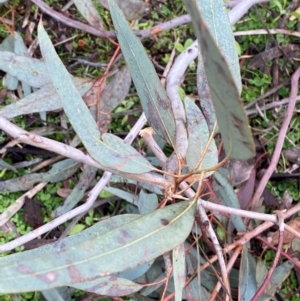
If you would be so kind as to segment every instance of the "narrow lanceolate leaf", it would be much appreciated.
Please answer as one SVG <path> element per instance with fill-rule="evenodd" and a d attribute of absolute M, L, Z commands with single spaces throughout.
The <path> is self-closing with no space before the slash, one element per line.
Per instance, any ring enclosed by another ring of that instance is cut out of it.
<path fill-rule="evenodd" d="M 46 68 L 45 63 L 40 60 L 29 57 L 21 56 L 8 51 L 0 51 L 0 69 L 10 75 L 15 77 L 19 80 L 35 88 L 39 88 L 46 84 L 50 82 L 50 79 Z"/>
<path fill-rule="evenodd" d="M 92 180 L 94 180 L 95 177 L 98 169 L 97 168 L 92 166 L 84 165 L 83 168 L 82 174 L 79 180 L 73 189 L 71 193 L 66 199 L 63 204 L 55 209 L 52 214 L 52 217 L 57 217 L 68 212 L 76 206 L 82 199 L 86 191 L 90 185 Z"/>
<path fill-rule="evenodd" d="M 13 53 L 15 48 L 14 45 L 15 43 L 13 34 L 10 34 L 10 35 L 6 37 L 0 45 L 0 51 L 7 51 Z M 6 87 L 10 90 L 14 90 L 17 89 L 18 82 L 17 78 L 16 78 L 8 73 L 9 74 L 6 74 L 3 81 L 5 86 Z M 1 63 L 1 58 L 0 60 L 0 65 Z"/>
<path fill-rule="evenodd" d="M 12 192 L 20 191 L 24 191 L 32 188 L 35 183 L 40 182 L 49 182 L 54 183 L 65 180 L 72 176 L 78 169 L 82 163 L 76 161 L 72 159 L 67 159 L 54 164 L 53 163 L 53 167 L 48 171 L 44 173 L 38 173 L 26 174 L 21 177 L 15 178 L 0 182 L 0 192 L 6 190 Z"/>
<path fill-rule="evenodd" d="M 112 296 L 125 296 L 133 293 L 138 291 L 143 288 L 143 285 L 135 283 L 133 281 L 122 278 L 117 277 L 114 275 L 110 276 L 105 276 L 95 280 L 87 282 L 79 283 L 72 286 L 82 290 L 101 295 Z"/>
<path fill-rule="evenodd" d="M 15 54 L 26 57 L 30 57 L 28 53 L 27 48 L 21 36 L 18 32 L 14 32 L 15 49 L 14 50 Z M 30 85 L 26 84 L 27 83 L 22 82 L 23 95 L 27 96 L 31 93 L 31 89 Z"/>
<path fill-rule="evenodd" d="M 240 205 L 238 199 L 234 190 L 232 186 L 226 178 L 218 171 L 217 170 L 214 174 L 214 179 L 213 184 L 214 190 L 218 197 L 222 205 L 233 208 L 240 209 Z M 246 228 L 244 224 L 243 219 L 239 216 L 235 215 L 231 215 L 231 220 L 235 227 L 238 232 L 246 232 Z"/>
<path fill-rule="evenodd" d="M 185 256 L 185 250 L 184 243 L 180 244 L 180 245 L 173 249 L 173 258 L 172 256 L 173 262 L 173 275 L 175 290 L 175 301 L 181 301 L 182 299 L 182 293 L 185 286 L 186 278 L 186 270 L 185 265 L 186 267 Z"/>
<path fill-rule="evenodd" d="M 161 84 L 154 68 L 142 44 L 129 27 L 128 22 L 126 21 L 122 12 L 117 5 L 114 0 L 109 0 L 110 9 L 115 28 L 116 28 L 119 42 L 124 56 L 128 66 L 142 104 L 143 109 L 149 122 L 156 132 L 158 134 L 167 140 L 171 145 L 175 146 L 175 123 L 170 101 L 169 100 L 164 89 Z"/>
<path fill-rule="evenodd" d="M 124 15 L 127 20 L 137 20 L 147 14 L 151 11 L 151 6 L 150 4 L 140 0 L 116 0 L 117 5 L 119 6 Z M 108 0 L 99 0 L 99 1 L 105 8 L 109 9 L 109 7 Z"/>
<path fill-rule="evenodd" d="M 60 109 L 63 107 L 59 96 L 52 83 L 48 83 L 40 89 L 33 93 L 21 99 L 16 102 L 6 106 L 0 110 L 0 116 L 2 116 L 9 119 L 17 116 L 35 113 L 37 112 L 52 111 Z M 88 78 L 82 78 L 74 77 L 72 79 L 80 95 L 82 96 L 89 90 L 90 90 L 95 81 Z"/>
<path fill-rule="evenodd" d="M 103 23 L 101 18 L 96 8 L 91 0 L 73 0 L 74 3 L 77 8 L 84 18 L 93 26 L 99 29 L 103 29 Z"/>
<path fill-rule="evenodd" d="M 248 246 L 244 245 L 242 253 L 241 264 L 239 272 L 239 300 L 251 300 L 255 293 L 257 289 L 256 278 L 256 265 L 255 261 L 251 255 L 248 250 Z"/>
<path fill-rule="evenodd" d="M 242 87 L 241 80 L 240 69 L 237 51 L 236 52 L 235 42 L 231 27 L 229 20 L 227 11 L 224 4 L 224 0 L 197 0 L 196 3 L 207 26 L 220 51 L 224 56 L 227 62 L 232 75 L 234 81 L 238 90 L 239 94 L 241 94 Z"/>
<path fill-rule="evenodd" d="M 68 117 L 74 129 L 90 154 L 94 159 L 104 166 L 116 169 L 120 171 L 134 173 L 143 173 L 154 169 L 148 161 L 130 145 L 125 144 L 123 140 L 111 134 L 105 134 L 101 136 L 96 123 L 77 90 L 70 76 L 58 56 L 41 22 L 38 27 L 38 34 L 41 51 L 45 60 L 48 72 L 55 87 L 62 103 L 64 110 Z"/>
<path fill-rule="evenodd" d="M 124 100 L 128 93 L 131 85 L 132 81 L 129 68 L 127 66 L 123 66 L 111 80 L 101 93 L 100 100 L 100 108 L 101 114 L 98 121 L 100 130 L 102 132 L 107 132 L 108 126 L 111 121 L 111 112 L 120 104 L 122 100 Z"/>
<path fill-rule="evenodd" d="M 195 103 L 189 98 L 185 97 L 184 101 L 185 105 L 187 122 L 188 140 L 188 147 L 186 159 L 188 166 L 189 170 L 191 171 L 195 169 L 199 162 L 201 162 L 196 170 L 202 170 L 214 167 L 218 162 L 218 153 L 216 145 L 214 140 L 211 141 L 207 149 L 205 154 L 204 154 L 210 135 L 208 127 L 205 119 L 201 111 Z M 214 172 L 206 172 L 205 177 L 209 176 Z"/>
<path fill-rule="evenodd" d="M 195 31 L 199 44 L 203 58 L 206 75 L 208 82 L 212 99 L 215 109 L 220 132 L 223 140 L 226 153 L 230 155 L 231 158 L 240 160 L 252 158 L 254 155 L 254 144 L 249 127 L 247 118 L 239 97 L 238 91 L 224 56 L 220 52 L 205 23 L 196 3 L 196 0 L 184 0 L 189 13 L 192 18 Z"/>
<path fill-rule="evenodd" d="M 6 169 L 14 171 L 16 173 L 18 173 L 17 169 L 3 160 L 1 158 L 0 161 L 0 170 Z"/>
<path fill-rule="evenodd" d="M 197 0 L 197 4 L 205 22 L 207 24 L 211 34 L 219 48 L 222 54 L 223 54 L 227 61 L 234 80 L 238 89 L 240 96 L 242 88 L 240 70 L 240 68 L 235 43 L 230 23 L 229 24 L 228 14 L 224 5 L 224 0 Z M 200 50 L 199 52 L 197 70 L 197 85 L 198 93 L 201 105 L 201 109 L 206 119 L 210 131 L 212 131 L 216 120 L 215 111 L 213 105 L 205 72 L 204 62 Z"/>
<path fill-rule="evenodd" d="M 37 291 L 62 286 L 72 286 L 77 283 L 94 280 L 100 277 L 123 271 L 141 265 L 154 259 L 182 243 L 190 233 L 194 220 L 195 207 L 193 203 L 186 201 L 157 210 L 152 213 L 139 217 L 127 222 L 121 222 L 119 226 L 115 226 L 115 220 L 120 220 L 120 216 L 97 224 L 90 228 L 76 235 L 61 240 L 56 243 L 41 247 L 33 250 L 6 256 L 0 259 L 0 293 L 17 293 L 27 291 Z"/>

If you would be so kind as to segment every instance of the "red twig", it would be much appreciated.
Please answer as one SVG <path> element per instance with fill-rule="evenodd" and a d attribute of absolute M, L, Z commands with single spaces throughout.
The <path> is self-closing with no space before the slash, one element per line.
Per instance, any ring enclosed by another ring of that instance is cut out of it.
<path fill-rule="evenodd" d="M 251 209 L 253 210 L 256 206 L 261 196 L 266 185 L 274 171 L 277 165 L 282 149 L 284 141 L 291 119 L 293 115 L 298 91 L 298 82 L 300 74 L 300 66 L 298 68 L 291 78 L 291 84 L 290 101 L 288 107 L 286 116 L 284 120 L 278 136 L 278 140 L 274 151 L 270 165 L 261 180 L 251 201 Z"/>
<path fill-rule="evenodd" d="M 257 301 L 264 292 L 268 285 L 275 270 L 280 258 L 282 246 L 283 246 L 284 226 L 284 221 L 283 216 L 281 212 L 278 212 L 279 228 L 279 238 L 278 245 L 276 253 L 272 266 L 269 271 L 261 286 L 255 294 L 251 301 Z"/>
<path fill-rule="evenodd" d="M 300 268 L 300 263 L 294 259 L 289 255 L 283 251 L 281 249 L 280 251 L 282 256 L 286 258 L 293 264 L 297 267 Z M 277 251 L 277 249 L 273 244 L 268 242 L 267 239 L 259 235 L 259 236 L 255 237 L 261 241 L 270 248 L 276 251 Z"/>

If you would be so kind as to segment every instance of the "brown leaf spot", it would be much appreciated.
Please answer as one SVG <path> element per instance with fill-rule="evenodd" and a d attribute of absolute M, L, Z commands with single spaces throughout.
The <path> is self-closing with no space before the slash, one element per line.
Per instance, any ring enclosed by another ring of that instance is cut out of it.
<path fill-rule="evenodd" d="M 169 223 L 170 222 L 166 219 L 161 219 L 160 221 L 162 225 L 167 226 Z"/>
<path fill-rule="evenodd" d="M 129 232 L 125 230 L 122 230 L 122 235 L 126 238 L 130 238 L 131 236 Z"/>
<path fill-rule="evenodd" d="M 78 270 L 73 264 L 70 264 L 67 269 L 68 269 L 68 271 L 73 283 L 80 282 L 81 280 L 80 272 Z M 71 263 L 70 261 L 69 263 Z"/>
<path fill-rule="evenodd" d="M 35 273 L 32 269 L 25 265 L 21 264 L 20 264 L 17 269 L 20 273 L 25 274 L 33 274 Z"/>

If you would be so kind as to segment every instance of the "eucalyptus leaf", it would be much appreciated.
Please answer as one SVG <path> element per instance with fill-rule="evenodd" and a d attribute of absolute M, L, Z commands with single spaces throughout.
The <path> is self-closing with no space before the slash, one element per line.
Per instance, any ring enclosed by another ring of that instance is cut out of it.
<path fill-rule="evenodd" d="M 235 41 L 229 20 L 227 11 L 223 0 L 196 0 L 196 3 L 205 23 L 206 23 L 212 37 L 216 43 L 220 51 L 224 56 L 228 65 L 237 88 L 240 96 L 242 89 L 242 85 L 241 81 L 240 68 L 238 56 L 235 45 Z M 200 63 L 203 63 L 202 59 Z M 196 79 L 200 80 L 199 78 Z"/>
<path fill-rule="evenodd" d="M 73 189 L 70 195 L 65 200 L 63 205 L 58 207 L 53 211 L 52 215 L 53 217 L 57 217 L 69 211 L 75 207 L 80 201 L 83 197 L 86 191 L 89 187 L 91 183 L 91 182 L 95 177 L 98 169 L 94 167 L 86 165 L 84 165 L 82 174 L 79 180 Z"/>
<path fill-rule="evenodd" d="M 175 290 L 175 301 L 180 301 L 182 300 L 182 296 L 183 290 L 185 286 L 186 277 L 185 262 L 185 252 L 184 243 L 180 244 L 180 245 L 173 249 L 172 253 L 173 271 L 173 275 Z"/>
<path fill-rule="evenodd" d="M 39 173 L 27 174 L 21 177 L 15 178 L 0 182 L 0 192 L 4 192 L 2 191 L 6 190 L 10 192 L 24 191 L 32 188 L 35 183 L 40 182 L 47 182 L 56 183 L 67 179 L 75 173 L 78 169 L 81 163 L 76 161 L 72 159 L 67 159 L 54 164 L 53 164 L 52 168 L 47 172 L 43 173 Z"/>
<path fill-rule="evenodd" d="M 127 20 L 137 20 L 149 13 L 150 13 L 151 9 L 151 8 L 150 4 L 140 0 L 116 0 L 117 5 L 119 6 Z M 108 0 L 99 0 L 100 3 L 107 9 L 109 9 L 109 5 Z"/>
<path fill-rule="evenodd" d="M 143 276 L 149 269 L 153 263 L 153 261 L 151 261 L 151 262 L 143 264 L 143 265 L 136 267 L 132 269 L 127 270 L 120 273 L 117 273 L 117 276 L 123 278 L 130 280 L 134 280 L 138 278 Z"/>
<path fill-rule="evenodd" d="M 14 51 L 14 42 L 15 44 L 14 36 L 11 34 L 4 39 L 0 46 L 0 56 L 2 51 L 7 51 L 13 53 Z M 15 90 L 17 89 L 18 81 L 15 77 L 9 74 L 6 74 L 4 78 L 4 85 L 10 90 Z M 0 70 L 1 68 L 1 55 L 0 57 Z"/>
<path fill-rule="evenodd" d="M 241 262 L 239 277 L 239 300 L 251 300 L 254 295 L 255 294 L 257 289 L 256 276 L 256 265 L 255 261 L 251 255 L 248 250 L 248 248 L 245 244 L 243 247 Z"/>
<path fill-rule="evenodd" d="M 134 203 L 138 208 L 140 213 L 142 214 L 146 214 L 151 212 L 155 210 L 158 206 L 158 198 L 156 194 L 152 193 L 147 193 L 143 190 L 141 190 L 137 199 L 135 203 Z"/>
<path fill-rule="evenodd" d="M 16 173 L 18 173 L 17 169 L 12 166 L 6 162 L 4 160 L 0 159 L 0 170 L 6 169 L 14 171 Z"/>
<path fill-rule="evenodd" d="M 213 184 L 214 190 L 218 197 L 222 205 L 224 205 L 228 207 L 239 209 L 241 209 L 239 203 L 238 199 L 234 190 L 228 180 L 218 171 L 217 170 L 214 174 L 214 179 Z M 237 215 L 231 215 L 231 220 L 235 227 L 237 231 L 242 232 L 246 232 L 247 230 L 241 217 Z"/>
<path fill-rule="evenodd" d="M 184 101 L 186 110 L 187 123 L 188 139 L 188 147 L 186 160 L 190 171 L 194 170 L 199 160 L 202 158 L 201 164 L 199 166 L 198 170 L 213 168 L 218 162 L 218 151 L 214 140 L 211 141 L 207 150 L 204 156 L 203 155 L 204 150 L 208 142 L 210 136 L 208 127 L 204 117 L 197 105 L 189 98 L 185 97 Z M 205 173 L 205 177 L 210 176 L 214 171 Z"/>
<path fill-rule="evenodd" d="M 101 295 L 116 297 L 117 296 L 125 296 L 131 294 L 140 290 L 144 286 L 133 282 L 133 281 L 118 277 L 114 276 L 105 276 L 98 279 L 91 281 L 74 284 L 73 287 L 93 293 Z"/>
<path fill-rule="evenodd" d="M 26 46 L 22 38 L 18 32 L 14 32 L 14 45 L 15 49 L 14 50 L 15 54 L 26 57 L 30 57 L 27 50 Z M 31 92 L 31 86 L 24 82 L 21 82 L 24 96 L 28 96 Z"/>
<path fill-rule="evenodd" d="M 278 266 L 276 268 L 271 278 L 270 284 L 269 285 L 266 291 L 266 293 L 272 296 L 276 295 L 275 294 L 282 285 L 285 280 L 287 279 L 291 272 L 294 267 L 294 264 L 289 261 L 285 261 L 285 262 Z"/>
<path fill-rule="evenodd" d="M 197 36 L 204 63 L 205 71 L 209 86 L 212 99 L 214 105 L 219 129 L 223 140 L 226 153 L 230 158 L 244 160 L 252 158 L 255 154 L 254 149 L 254 142 L 249 127 L 247 118 L 239 97 L 239 93 L 226 60 L 211 35 L 209 30 L 195 1 L 184 0 L 188 11 L 192 18 L 196 36 Z"/>
<path fill-rule="evenodd" d="M 76 235 L 61 240 L 55 243 L 25 252 L 13 254 L 0 259 L 0 293 L 10 293 L 43 290 L 67 285 L 71 286 L 76 284 L 123 271 L 137 266 L 152 260 L 183 242 L 189 234 L 194 222 L 195 204 L 187 201 L 182 202 L 159 209 L 148 215 L 144 215 L 130 222 L 124 222 L 125 217 L 121 215 L 117 220 L 123 219 L 121 226 L 116 226 L 114 218 L 98 224 Z M 103 233 L 104 227 L 113 229 Z"/>
<path fill-rule="evenodd" d="M 106 132 L 109 125 L 111 121 L 111 112 L 120 104 L 122 100 L 124 100 L 128 93 L 132 82 L 129 69 L 127 66 L 123 66 L 113 77 L 103 90 L 100 96 L 101 100 L 100 105 L 100 109 L 101 113 L 99 117 L 99 127 L 101 132 Z"/>
<path fill-rule="evenodd" d="M 49 289 L 51 290 L 46 290 L 42 291 L 42 293 L 44 297 L 47 301 L 64 301 L 66 300 L 62 298 L 62 297 L 58 291 L 59 290 L 53 289 Z"/>
<path fill-rule="evenodd" d="M 112 17 L 122 51 L 127 64 L 131 72 L 131 75 L 141 101 L 142 106 L 148 120 L 155 131 L 155 132 L 168 141 L 171 145 L 175 146 L 175 124 L 174 117 L 170 102 L 153 66 L 143 46 L 140 41 L 131 30 L 120 9 L 114 0 L 108 0 Z"/>
<path fill-rule="evenodd" d="M 104 29 L 103 27 L 103 23 L 102 19 L 97 10 L 94 4 L 91 0 L 73 0 L 74 3 L 76 7 L 84 18 L 93 26 L 98 29 Z"/>
<path fill-rule="evenodd" d="M 64 108 L 64 110 L 76 132 L 92 157 L 101 164 L 107 167 L 113 168 L 120 171 L 134 173 L 144 173 L 154 169 L 146 159 L 132 147 L 118 137 L 111 134 L 101 134 L 98 129 L 97 125 L 83 101 L 68 73 L 58 56 L 41 22 L 38 27 L 38 34 L 41 51 L 45 60 L 48 72 L 60 98 Z"/>
<path fill-rule="evenodd" d="M 242 89 L 240 69 L 237 52 L 235 46 L 235 42 L 229 21 L 227 11 L 224 5 L 224 0 L 197 0 L 197 4 L 205 22 L 207 25 L 222 54 L 223 54 L 227 61 L 240 95 Z M 212 131 L 216 118 L 215 112 L 209 89 L 209 87 L 206 76 L 203 59 L 201 53 L 199 53 L 197 71 L 197 86 L 199 98 L 201 105 L 201 109 L 207 121 L 210 132 Z"/>
<path fill-rule="evenodd" d="M 15 53 L 7 51 L 0 51 L 0 69 L 5 72 L 14 77 L 18 80 L 23 82 L 35 88 L 39 88 L 50 82 L 50 78 L 47 71 L 45 63 L 40 60 L 15 54 Z"/>
<path fill-rule="evenodd" d="M 57 110 L 62 108 L 62 104 L 59 96 L 52 83 L 48 83 L 40 89 L 24 98 L 23 98 L 16 102 L 6 106 L 0 110 L 0 116 L 2 116 L 9 119 L 17 116 L 35 113 L 37 112 L 52 111 Z M 74 77 L 72 79 L 79 93 L 82 97 L 93 85 L 95 81 L 87 78 L 82 78 Z"/>

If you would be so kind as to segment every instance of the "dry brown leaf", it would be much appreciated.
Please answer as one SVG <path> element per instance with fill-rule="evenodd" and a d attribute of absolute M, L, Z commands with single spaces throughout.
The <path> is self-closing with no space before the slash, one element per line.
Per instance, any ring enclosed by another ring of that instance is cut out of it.
<path fill-rule="evenodd" d="M 295 231 L 299 232 L 300 230 L 300 217 L 297 217 L 287 223 L 288 226 L 292 227 Z M 284 244 L 289 244 L 293 241 L 296 236 L 288 231 L 286 230 L 284 230 L 284 234 L 283 241 Z M 268 236 L 268 240 L 274 244 L 275 245 L 277 245 L 279 240 L 279 231 L 277 231 L 272 233 Z"/>

